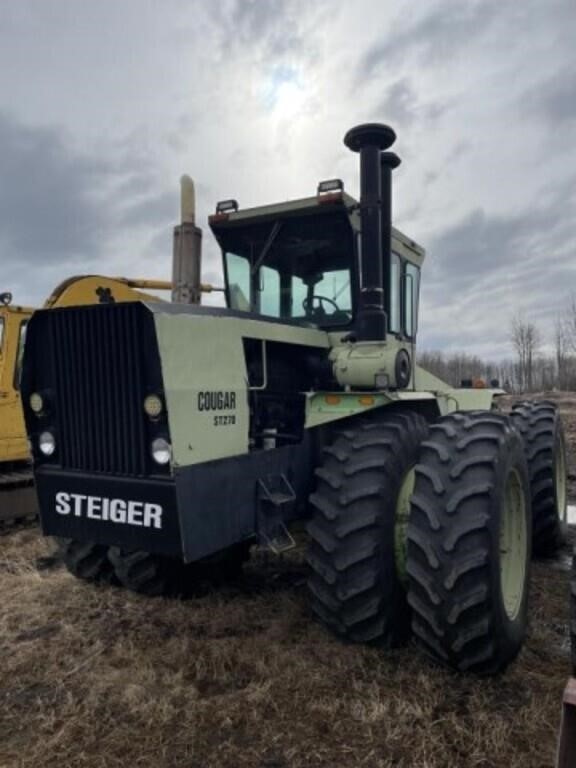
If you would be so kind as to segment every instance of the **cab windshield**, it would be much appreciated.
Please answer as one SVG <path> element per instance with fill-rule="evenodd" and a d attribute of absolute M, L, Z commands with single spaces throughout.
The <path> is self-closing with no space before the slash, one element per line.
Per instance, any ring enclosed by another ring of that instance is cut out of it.
<path fill-rule="evenodd" d="M 296 216 L 256 223 L 240 224 L 219 236 L 224 252 L 228 305 L 233 309 L 324 327 L 350 325 L 353 315 L 353 259 L 354 247 L 352 231 L 345 211 Z"/>

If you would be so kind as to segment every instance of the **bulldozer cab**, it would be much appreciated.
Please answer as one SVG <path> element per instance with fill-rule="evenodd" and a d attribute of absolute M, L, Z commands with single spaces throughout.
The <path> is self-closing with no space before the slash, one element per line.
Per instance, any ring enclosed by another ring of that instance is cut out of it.
<path fill-rule="evenodd" d="M 235 202 L 232 210 L 219 210 L 208 220 L 222 250 L 227 306 L 231 309 L 274 318 L 300 325 L 317 327 L 333 332 L 352 330 L 357 316 L 361 286 L 361 226 L 357 202 L 340 188 L 336 193 L 323 194 L 288 203 L 238 211 Z M 393 229 L 391 263 L 388 272 L 383 265 L 382 274 L 390 274 L 389 284 L 381 287 L 385 291 L 388 316 L 387 331 L 397 337 L 412 339 L 416 336 L 420 268 L 424 255 L 422 249 L 399 232 Z"/>
<path fill-rule="evenodd" d="M 0 462 L 21 460 L 27 457 L 28 451 L 19 393 L 21 368 L 27 324 L 32 313 L 31 309 L 18 306 L 11 306 L 9 294 L 1 294 L 0 299 L 0 422 L 2 429 L 0 436 Z"/>

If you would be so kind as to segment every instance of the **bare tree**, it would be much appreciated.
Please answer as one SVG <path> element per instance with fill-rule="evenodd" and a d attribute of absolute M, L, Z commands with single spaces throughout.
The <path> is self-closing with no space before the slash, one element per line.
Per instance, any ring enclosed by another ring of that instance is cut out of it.
<path fill-rule="evenodd" d="M 571 351 L 576 354 L 576 295 L 572 294 L 567 311 L 566 312 L 564 320 L 564 329 L 567 344 Z"/>
<path fill-rule="evenodd" d="M 511 335 L 510 337 L 518 359 L 518 373 L 520 388 L 525 391 L 533 391 L 534 363 L 538 351 L 541 345 L 541 334 L 534 324 L 526 321 L 520 313 L 512 319 L 511 326 Z"/>
<path fill-rule="evenodd" d="M 557 381 L 559 389 L 566 389 L 568 384 L 568 362 L 569 340 L 569 332 L 567 326 L 566 319 L 560 316 L 556 318 L 554 331 L 555 353 L 555 358 L 557 374 Z"/>

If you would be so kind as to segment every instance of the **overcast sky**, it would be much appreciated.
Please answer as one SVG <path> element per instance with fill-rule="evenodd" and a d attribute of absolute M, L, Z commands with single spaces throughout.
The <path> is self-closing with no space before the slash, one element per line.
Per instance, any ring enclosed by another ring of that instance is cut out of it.
<path fill-rule="evenodd" d="M 576 0 L 218 0 L 0 0 L 0 290 L 11 290 L 19 303 L 42 303 L 57 282 L 71 274 L 91 272 L 170 278 L 172 228 L 179 214 L 179 176 L 186 171 L 196 179 L 199 221 L 204 230 L 204 279 L 220 282 L 219 256 L 205 221 L 219 199 L 235 197 L 243 207 L 313 194 L 319 179 L 340 176 L 352 195 L 358 192 L 357 158 L 341 144 L 345 130 L 362 121 L 388 122 L 399 134 L 395 149 L 404 162 L 395 174 L 395 224 L 426 248 L 420 341 L 425 348 L 462 349 L 494 358 L 509 354 L 508 328 L 511 315 L 521 310 L 550 336 L 555 315 L 576 288 Z"/>

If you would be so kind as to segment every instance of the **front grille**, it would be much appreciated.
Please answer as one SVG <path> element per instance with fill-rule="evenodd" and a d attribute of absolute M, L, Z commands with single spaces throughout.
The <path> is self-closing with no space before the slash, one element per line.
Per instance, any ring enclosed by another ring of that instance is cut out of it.
<path fill-rule="evenodd" d="M 143 314 L 138 304 L 125 304 L 54 311 L 49 312 L 50 341 L 52 349 L 53 369 L 59 431 L 60 460 L 63 468 L 123 475 L 146 475 L 146 459 L 143 410 L 144 352 Z"/>

